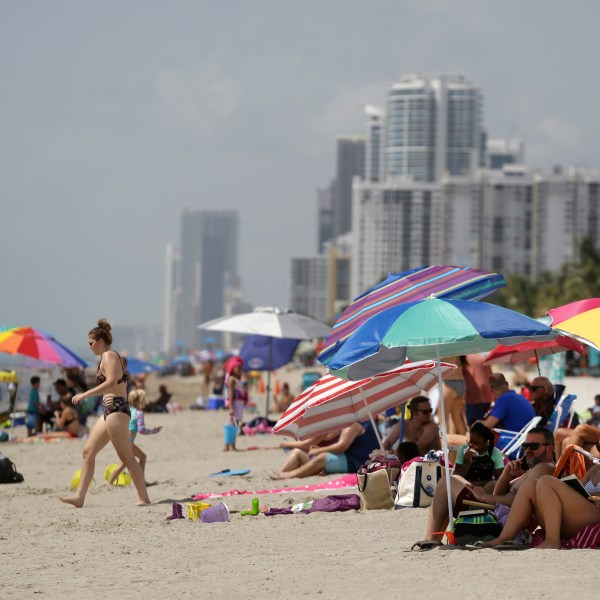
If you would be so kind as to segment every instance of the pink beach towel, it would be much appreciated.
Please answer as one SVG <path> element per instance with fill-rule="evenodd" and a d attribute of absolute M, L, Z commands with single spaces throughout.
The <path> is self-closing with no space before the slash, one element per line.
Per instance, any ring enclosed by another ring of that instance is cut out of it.
<path fill-rule="evenodd" d="M 197 501 L 212 498 L 216 498 L 240 495 L 278 494 L 294 492 L 319 491 L 330 491 L 336 489 L 342 489 L 357 486 L 357 474 L 347 474 L 337 479 L 317 484 L 299 486 L 297 487 L 279 488 L 256 491 L 238 490 L 232 490 L 224 492 L 197 494 L 192 499 Z"/>
<path fill-rule="evenodd" d="M 570 548 L 573 549 L 588 549 L 592 548 L 597 549 L 600 542 L 600 523 L 587 526 L 575 535 L 570 538 L 561 539 L 561 548 L 566 549 Z M 533 534 L 531 546 L 535 547 L 541 544 L 545 539 L 545 533 L 540 529 Z"/>

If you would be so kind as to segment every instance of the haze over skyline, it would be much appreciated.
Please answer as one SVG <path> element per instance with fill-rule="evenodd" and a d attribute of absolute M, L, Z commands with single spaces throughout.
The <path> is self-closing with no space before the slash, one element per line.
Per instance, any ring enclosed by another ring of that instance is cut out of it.
<path fill-rule="evenodd" d="M 85 3 L 70 1 L 37 2 L 0 0 L 0 74 L 4 83 L 0 103 L 0 194 L 2 210 L 0 281 L 4 282 L 0 325 L 29 324 L 52 332 L 64 343 L 80 346 L 99 316 L 117 325 L 155 324 L 163 321 L 164 253 L 168 241 L 178 247 L 182 209 L 238 209 L 240 217 L 240 269 L 247 300 L 257 305 L 288 305 L 290 257 L 316 254 L 316 188 L 326 186 L 335 174 L 335 135 L 362 133 L 365 128 L 364 104 L 385 107 L 387 89 L 406 72 L 463 73 L 483 90 L 484 122 L 489 137 L 519 137 L 526 142 L 527 165 L 548 170 L 555 164 L 600 167 L 596 146 L 600 125 L 597 115 L 600 86 L 594 68 L 600 45 L 595 29 L 600 16 L 600 6 L 592 0 L 565 3 L 557 1 L 398 0 L 305 2 L 263 0 L 215 4 L 188 0 Z"/>

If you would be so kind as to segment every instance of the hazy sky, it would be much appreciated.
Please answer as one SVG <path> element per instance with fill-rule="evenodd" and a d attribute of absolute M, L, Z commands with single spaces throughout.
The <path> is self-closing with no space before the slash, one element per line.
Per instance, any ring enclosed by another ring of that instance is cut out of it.
<path fill-rule="evenodd" d="M 178 243 L 182 208 L 238 208 L 241 222 L 240 269 L 249 302 L 287 306 L 290 256 L 314 255 L 316 234 L 315 188 L 325 186 L 334 174 L 336 134 L 364 132 L 363 104 L 384 105 L 386 90 L 404 74 L 416 72 L 463 72 L 484 91 L 484 123 L 491 137 L 518 136 L 526 140 L 528 164 L 546 169 L 555 163 L 599 166 L 596 144 L 600 136 L 598 58 L 600 54 L 600 4 L 595 0 L 566 2 L 557 0 L 380 0 L 225 0 L 221 2 L 194 0 L 58 1 L 0 0 L 0 204 L 2 216 L 0 242 L 1 324 L 28 324 L 49 330 L 66 343 L 79 345 L 98 317 L 105 316 L 117 324 L 151 324 L 163 321 L 164 246 Z"/>

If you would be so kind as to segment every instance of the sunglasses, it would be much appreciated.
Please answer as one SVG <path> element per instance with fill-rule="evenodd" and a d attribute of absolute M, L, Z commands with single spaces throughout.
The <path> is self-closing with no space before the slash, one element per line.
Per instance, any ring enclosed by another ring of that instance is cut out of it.
<path fill-rule="evenodd" d="M 433 410 L 432 408 L 427 408 L 429 409 L 413 409 L 412 413 L 413 412 L 421 412 L 427 414 L 432 414 Z"/>
<path fill-rule="evenodd" d="M 521 444 L 521 449 L 525 450 L 530 449 L 534 451 L 539 449 L 542 446 L 547 446 L 551 445 L 547 443 L 531 442 L 529 443 L 525 442 Z"/>
<path fill-rule="evenodd" d="M 544 386 L 540 385 L 532 385 L 534 386 L 529 386 L 529 390 L 533 392 L 534 391 L 538 389 L 544 389 Z"/>

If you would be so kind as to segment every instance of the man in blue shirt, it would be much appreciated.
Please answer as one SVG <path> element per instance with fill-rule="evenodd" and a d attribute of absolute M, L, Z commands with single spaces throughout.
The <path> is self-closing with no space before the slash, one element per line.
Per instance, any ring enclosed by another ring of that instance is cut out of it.
<path fill-rule="evenodd" d="M 493 373 L 489 379 L 489 384 L 494 400 L 493 406 L 483 423 L 485 425 L 491 429 L 496 427 L 512 431 L 519 431 L 536 416 L 534 409 L 530 402 L 523 396 L 510 389 L 507 381 L 502 373 Z"/>

